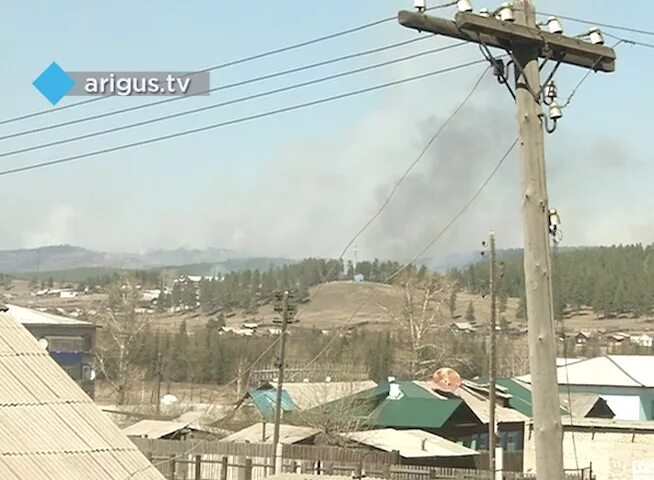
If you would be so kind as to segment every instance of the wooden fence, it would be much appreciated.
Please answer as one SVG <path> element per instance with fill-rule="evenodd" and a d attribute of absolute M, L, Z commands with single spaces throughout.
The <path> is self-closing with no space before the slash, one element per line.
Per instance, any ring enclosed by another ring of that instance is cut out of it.
<path fill-rule="evenodd" d="M 267 444 L 156 440 L 133 438 L 134 443 L 161 472 L 167 480 L 261 480 L 274 473 L 273 463 L 275 454 L 274 445 Z M 380 452 L 372 450 L 332 447 L 293 445 L 283 445 L 282 450 L 282 472 L 290 473 L 346 476 L 352 478 L 380 478 L 392 480 L 493 480 L 492 473 L 486 470 L 472 470 L 404 465 L 400 465 L 399 452 Z M 593 480 L 591 469 L 566 475 L 567 480 Z M 520 473 L 504 472 L 504 480 L 535 480 L 535 476 Z"/>

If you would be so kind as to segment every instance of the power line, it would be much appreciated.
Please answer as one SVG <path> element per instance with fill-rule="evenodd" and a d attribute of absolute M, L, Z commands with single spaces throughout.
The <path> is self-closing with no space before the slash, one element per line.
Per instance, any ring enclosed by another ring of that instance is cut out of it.
<path fill-rule="evenodd" d="M 395 81 L 389 82 L 320 99 L 238 118 L 201 127 L 156 137 L 85 153 L 8 169 L 0 171 L 0 176 L 8 175 L 66 163 L 99 155 L 123 150 L 190 135 L 266 117 L 301 109 L 386 88 L 442 74 L 486 62 L 486 60 L 482 59 L 461 64 Z"/>
<path fill-rule="evenodd" d="M 641 46 L 649 48 L 654 48 L 654 44 L 638 41 L 617 36 L 608 32 L 604 32 L 604 35 L 615 39 L 620 41 L 620 42 L 628 44 L 637 46 Z"/>
<path fill-rule="evenodd" d="M 387 17 L 382 19 L 374 21 L 351 28 L 305 41 L 283 47 L 274 49 L 209 67 L 193 72 L 187 76 L 195 74 L 208 72 L 251 62 L 252 61 L 301 48 L 361 31 L 395 20 L 395 17 Z M 71 104 L 18 116 L 0 121 L 0 125 L 3 125 L 43 115 L 68 109 L 114 97 L 116 95 L 106 96 L 93 98 Z M 456 2 L 452 2 L 445 4 L 436 6 L 429 9 L 432 10 L 452 6 Z"/>
<path fill-rule="evenodd" d="M 347 320 L 344 325 L 339 328 L 339 332 L 344 331 L 354 320 L 356 316 L 363 307 L 376 293 L 380 289 L 396 277 L 426 253 L 458 220 L 468 209 L 481 194 L 499 170 L 518 142 L 517 137 L 500 159 L 488 176 L 472 196 L 444 227 L 440 229 L 430 241 L 409 261 L 403 265 L 374 288 L 370 292 L 360 303 L 352 314 Z M 339 336 L 335 334 L 312 360 L 305 364 L 303 370 L 314 364 L 333 344 Z M 292 379 L 300 372 L 294 372 Z"/>
<path fill-rule="evenodd" d="M 41 132 L 104 118 L 170 103 L 217 91 L 221 91 L 279 77 L 312 69 L 360 57 L 369 55 L 404 46 L 429 39 L 429 36 L 422 36 L 417 38 L 351 54 L 342 56 L 319 62 L 280 71 L 208 89 L 189 96 L 171 97 L 150 103 L 143 104 L 94 115 L 18 132 L 0 136 L 0 140 L 4 140 Z"/>
<path fill-rule="evenodd" d="M 6 157 L 78 141 L 147 125 L 184 116 L 240 103 L 247 101 L 293 90 L 360 73 L 395 64 L 462 46 L 466 42 L 460 42 L 434 49 L 363 67 L 283 87 L 222 102 L 215 104 L 175 113 L 137 122 L 64 139 L 1 153 L 0 158 Z"/>
<path fill-rule="evenodd" d="M 346 246 L 340 256 L 341 259 L 352 245 L 382 213 L 390 202 L 397 190 L 413 169 L 421 160 L 434 142 L 438 138 L 442 132 L 458 113 L 469 100 L 476 90 L 485 76 L 488 70 L 485 69 L 474 84 L 470 91 L 464 99 L 455 109 L 440 127 L 432 136 L 416 158 L 407 168 L 395 184 L 385 200 L 376 212 L 361 228 Z"/>
<path fill-rule="evenodd" d="M 604 23 L 572 17 L 549 13 L 542 12 L 538 12 L 539 15 L 546 16 L 553 16 L 557 18 L 584 24 L 608 28 L 636 33 L 646 35 L 654 36 L 654 31 L 641 29 L 613 24 Z"/>
<path fill-rule="evenodd" d="M 561 106 L 561 108 L 565 108 L 571 103 L 572 99 L 578 90 L 595 70 L 596 66 L 602 61 L 602 57 L 597 59 L 597 60 L 591 68 L 587 70 L 585 74 L 575 86 L 566 100 Z M 615 49 L 619 44 L 624 42 L 624 40 L 620 39 L 610 48 Z"/>

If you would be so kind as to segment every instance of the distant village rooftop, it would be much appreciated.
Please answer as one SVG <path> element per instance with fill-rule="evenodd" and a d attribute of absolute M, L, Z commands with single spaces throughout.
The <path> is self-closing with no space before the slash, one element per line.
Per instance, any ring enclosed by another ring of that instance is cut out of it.
<path fill-rule="evenodd" d="M 8 312 L 19 322 L 24 325 L 76 325 L 80 326 L 87 325 L 92 325 L 92 323 L 67 317 L 18 306 L 7 304 L 4 305 L 8 308 Z"/>

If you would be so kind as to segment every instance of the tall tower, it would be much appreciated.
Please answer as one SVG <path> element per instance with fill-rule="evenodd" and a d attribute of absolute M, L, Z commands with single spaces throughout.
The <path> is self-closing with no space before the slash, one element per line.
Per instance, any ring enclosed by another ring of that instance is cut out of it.
<path fill-rule="evenodd" d="M 354 244 L 354 259 L 353 266 L 355 273 L 356 271 L 356 270 L 358 262 L 358 251 L 357 246 L 358 245 Z"/>

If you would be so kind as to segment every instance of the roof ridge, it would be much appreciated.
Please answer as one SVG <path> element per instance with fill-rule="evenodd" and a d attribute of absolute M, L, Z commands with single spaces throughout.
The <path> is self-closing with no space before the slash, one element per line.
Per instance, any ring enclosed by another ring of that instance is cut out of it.
<path fill-rule="evenodd" d="M 611 355 L 605 355 L 605 357 L 623 373 L 628 377 L 638 384 L 639 386 L 643 387 L 647 386 L 646 385 L 635 378 L 631 375 L 614 360 Z"/>

